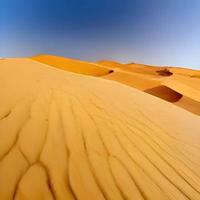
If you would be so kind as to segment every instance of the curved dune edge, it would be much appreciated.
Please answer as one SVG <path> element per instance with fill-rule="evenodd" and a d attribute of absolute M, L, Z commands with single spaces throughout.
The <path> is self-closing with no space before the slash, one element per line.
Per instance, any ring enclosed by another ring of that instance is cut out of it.
<path fill-rule="evenodd" d="M 174 84 L 165 83 L 165 84 L 155 87 L 145 90 L 143 91 L 149 94 L 153 95 L 169 102 L 174 103 L 174 105 L 178 106 L 186 110 L 195 114 L 200 115 L 200 101 L 198 97 L 198 91 L 196 91 L 193 89 L 181 84 L 182 87 L 177 87 L 177 85 L 181 86 L 180 85 L 176 83 Z"/>
<path fill-rule="evenodd" d="M 114 73 L 109 74 L 104 76 L 103 78 L 116 81 L 124 84 L 138 89 L 155 96 L 172 103 L 175 105 L 195 114 L 199 115 L 199 107 L 198 102 L 200 102 L 200 79 L 196 78 L 200 72 L 196 70 L 192 70 L 183 68 L 170 67 L 166 68 L 132 63 L 128 64 L 124 64 L 116 63 L 112 61 L 100 61 L 101 65 L 106 65 L 110 67 L 114 66 Z M 168 69 L 173 74 L 170 76 L 161 76 L 158 72 L 164 69 Z M 179 103 L 175 103 L 182 99 L 187 98 L 191 100 L 186 101 L 184 100 Z"/>
<path fill-rule="evenodd" d="M 118 83 L 93 77 L 84 76 L 64 71 L 26 59 L 6 59 L 1 61 L 0 76 L 0 157 L 0 199 L 31 199 L 35 200 L 52 199 L 78 199 L 82 200 L 97 199 L 121 200 L 125 199 L 158 200 L 167 199 L 191 199 L 196 200 L 200 199 L 200 179 L 199 175 L 200 167 L 200 158 L 199 154 L 200 146 L 200 118 L 173 105 L 152 96 Z"/>
<path fill-rule="evenodd" d="M 200 115 L 200 102 L 186 96 L 184 96 L 181 94 L 170 88 L 163 85 L 159 86 L 145 90 L 143 91 L 149 94 L 153 95 L 162 99 L 169 102 L 174 103 L 174 105 L 178 106 L 184 109 L 197 115 Z"/>
<path fill-rule="evenodd" d="M 149 75 L 159 75 L 159 73 L 157 71 L 165 69 L 167 69 L 174 74 L 192 78 L 200 78 L 200 71 L 186 68 L 179 67 L 163 66 L 154 66 L 142 64 L 136 63 L 131 63 L 123 64 L 118 62 L 107 60 L 103 60 L 96 62 L 98 63 L 105 66 L 114 67 L 118 67 L 123 70 L 126 71 L 142 74 Z"/>
<path fill-rule="evenodd" d="M 121 70 L 122 69 L 126 71 L 132 72 L 140 74 L 147 75 L 159 76 L 159 72 L 158 74 L 157 71 L 162 70 L 163 70 L 163 67 L 153 66 L 145 65 L 143 64 L 131 63 L 129 64 L 125 64 L 121 66 Z"/>
<path fill-rule="evenodd" d="M 107 67 L 102 66 L 97 64 L 84 61 L 80 61 L 78 60 L 61 57 L 57 56 L 49 55 L 40 55 L 30 58 L 33 60 L 56 67 L 57 68 L 72 72 L 78 73 L 81 74 L 97 76 L 102 76 L 110 73 L 112 70 Z"/>
<path fill-rule="evenodd" d="M 170 88 L 163 85 L 156 87 L 145 90 L 143 91 L 149 94 L 153 95 L 169 102 L 174 103 L 174 105 L 178 106 L 184 109 L 197 115 L 200 115 L 200 102 L 186 96 L 184 96 L 181 94 Z"/>
<path fill-rule="evenodd" d="M 190 80 L 190 86 L 188 86 L 177 80 L 175 81 L 168 81 L 149 79 L 144 76 L 138 75 L 134 73 L 130 73 L 122 71 L 114 71 L 114 72 L 105 76 L 102 77 L 109 80 L 111 80 L 116 81 L 132 87 L 143 91 L 149 94 L 153 95 L 171 103 L 175 103 L 174 105 L 178 106 L 186 110 L 195 114 L 199 115 L 199 107 L 200 101 L 199 96 L 200 92 L 196 88 L 197 87 L 195 84 L 195 89 L 192 85 Z M 189 99 L 186 101 L 181 99 L 186 99 L 184 98 Z M 180 103 L 177 102 L 180 101 Z"/>
<path fill-rule="evenodd" d="M 175 102 L 175 106 L 176 105 L 195 114 L 198 115 L 200 115 L 200 102 L 194 100 L 188 97 L 184 96 L 177 102 Z"/>
<path fill-rule="evenodd" d="M 137 73 L 139 75 L 145 75 L 154 76 L 158 76 L 160 75 L 159 70 L 162 70 L 166 67 L 152 66 L 143 64 L 133 63 L 124 64 L 113 61 L 105 60 L 101 60 L 103 61 L 99 61 L 96 63 L 103 65 L 103 66 L 107 66 L 115 69 L 116 68 L 117 68 L 125 72 Z"/>
<path fill-rule="evenodd" d="M 115 71 L 114 69 L 114 72 L 107 75 L 103 76 L 104 79 L 113 80 L 127 85 L 138 89 L 140 90 L 144 90 L 160 85 L 160 81 L 148 79 L 142 76 L 139 76 L 136 74 L 131 73 L 123 71 Z"/>
<path fill-rule="evenodd" d="M 159 86 L 145 90 L 143 91 L 149 94 L 153 95 L 160 98 L 173 103 L 179 101 L 182 97 L 183 95 L 175 91 L 170 88 L 163 85 L 161 85 Z"/>
<path fill-rule="evenodd" d="M 115 61 L 107 60 L 101 60 L 95 63 L 97 63 L 98 64 L 109 67 L 113 68 L 117 68 L 122 66 L 123 64 L 120 63 Z"/>
<path fill-rule="evenodd" d="M 183 95 L 184 96 L 186 96 L 196 101 L 200 102 L 200 90 L 199 90 L 184 83 L 182 83 L 176 80 L 170 80 L 165 82 L 162 84 L 170 88 Z"/>
<path fill-rule="evenodd" d="M 165 68 L 157 66 L 152 66 L 134 63 L 122 64 L 118 62 L 106 60 L 98 61 L 97 64 L 72 59 L 49 55 L 40 55 L 32 57 L 33 60 L 56 67 L 57 68 L 73 72 L 82 74 L 95 76 L 99 76 L 105 79 L 112 80 L 119 82 L 146 92 L 150 94 L 172 103 L 177 102 L 183 95 L 195 102 L 200 102 L 200 79 L 194 78 L 199 76 L 200 72 L 196 70 L 186 69 L 185 68 L 167 67 Z M 183 106 L 181 106 L 181 103 L 176 105 L 193 113 L 197 115 L 198 111 L 195 111 L 194 106 L 199 104 L 194 103 L 191 110 L 191 102 L 187 107 L 185 101 Z M 167 68 L 173 75 L 168 78 L 167 76 L 161 79 L 162 76 L 157 72 L 162 71 Z M 198 110 L 198 107 L 195 109 Z"/>

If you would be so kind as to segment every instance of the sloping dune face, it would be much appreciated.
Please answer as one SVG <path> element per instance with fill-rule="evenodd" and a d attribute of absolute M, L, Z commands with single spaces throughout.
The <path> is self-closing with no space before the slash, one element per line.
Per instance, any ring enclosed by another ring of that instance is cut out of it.
<path fill-rule="evenodd" d="M 146 65 L 133 63 L 129 63 L 131 64 L 125 64 L 123 67 L 124 70 L 137 73 L 141 74 L 154 75 L 158 75 L 157 71 L 164 69 L 162 68 L 164 67 L 159 67 Z"/>
<path fill-rule="evenodd" d="M 98 61 L 97 63 L 102 65 L 107 66 L 114 68 L 118 68 L 124 71 L 132 72 L 140 74 L 151 75 L 158 75 L 157 71 L 165 69 L 163 67 L 153 66 L 141 64 L 133 63 L 124 64 L 113 61 L 107 60 L 100 60 L 102 61 Z"/>
<path fill-rule="evenodd" d="M 110 73 L 110 72 L 109 68 L 104 67 L 100 65 L 93 63 L 71 59 L 57 56 L 49 55 L 40 55 L 32 57 L 33 60 L 46 64 L 68 71 L 69 71 L 81 74 L 97 76 L 101 76 Z"/>
<path fill-rule="evenodd" d="M 151 66 L 139 64 L 132 63 L 128 64 L 122 64 L 118 63 L 116 64 L 112 61 L 102 61 L 98 63 L 112 67 L 112 65 L 115 66 L 113 69 L 115 71 L 102 77 L 109 80 L 113 80 L 138 89 L 172 103 L 175 103 L 175 105 L 195 114 L 200 115 L 199 111 L 200 105 L 200 71 L 182 68 L 170 67 L 163 67 Z"/>
<path fill-rule="evenodd" d="M 190 77 L 195 78 L 200 78 L 200 71 L 198 70 L 194 70 L 185 68 L 175 67 L 171 67 L 170 69 L 173 73 L 181 75 Z"/>
<path fill-rule="evenodd" d="M 113 68 L 121 67 L 123 65 L 120 63 L 115 61 L 105 60 L 101 60 L 97 62 L 98 64 L 106 66 Z"/>
<path fill-rule="evenodd" d="M 182 95 L 179 93 L 175 91 L 170 88 L 163 85 L 159 86 L 145 90 L 145 92 L 146 92 L 153 95 L 161 98 L 167 101 L 172 102 L 176 102 L 182 98 Z"/>
<path fill-rule="evenodd" d="M 177 105 L 182 108 L 187 110 L 195 114 L 200 115 L 200 102 L 194 100 L 188 97 L 184 96 L 179 100 L 179 101 L 174 104 Z"/>
<path fill-rule="evenodd" d="M 147 79 L 147 78 L 143 76 L 138 76 L 137 74 L 129 73 L 131 72 L 121 71 L 115 71 L 112 73 L 108 74 L 102 77 L 105 79 L 112 80 L 113 80 L 127 85 L 138 89 L 141 90 L 145 90 L 160 85 L 160 81 L 156 80 Z"/>
<path fill-rule="evenodd" d="M 135 89 L 121 84 L 106 80 L 72 73 L 61 70 L 26 59 L 6 59 L 0 61 L 0 190 L 0 200 L 7 200 L 11 199 L 24 200 L 65 199 L 70 200 L 121 200 L 125 199 L 150 200 L 163 200 L 172 199 L 177 200 L 200 199 L 200 154 L 200 118 L 197 116 L 166 102 Z"/>
<path fill-rule="evenodd" d="M 77 73 L 82 74 L 101 77 L 105 79 L 112 80 L 116 81 L 143 91 L 167 101 L 173 103 L 180 101 L 178 100 L 183 100 L 179 103 L 176 103 L 176 105 L 193 113 L 199 115 L 199 111 L 200 97 L 200 78 L 200 72 L 195 70 L 173 67 L 163 67 L 146 65 L 134 63 L 124 64 L 118 62 L 107 60 L 102 60 L 97 62 L 96 64 L 72 59 L 49 55 L 40 55 L 38 56 L 32 57 L 33 60 L 56 67 L 57 68 Z M 186 97 L 187 101 L 181 99 L 181 97 Z M 180 90 L 180 85 L 182 85 Z M 199 96 L 197 100 L 197 95 Z"/>

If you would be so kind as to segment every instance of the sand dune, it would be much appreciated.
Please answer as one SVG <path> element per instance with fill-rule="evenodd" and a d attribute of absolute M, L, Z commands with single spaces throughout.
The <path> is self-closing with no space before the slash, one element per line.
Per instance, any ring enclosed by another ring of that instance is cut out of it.
<path fill-rule="evenodd" d="M 97 62 L 97 64 L 91 63 L 65 58 L 55 56 L 45 55 L 34 56 L 33 59 L 40 62 L 45 63 L 58 68 L 78 73 L 95 76 L 99 76 L 105 79 L 112 80 L 119 82 L 138 89 L 172 103 L 176 102 L 183 96 L 190 99 L 195 102 L 200 102 L 200 78 L 198 78 L 200 71 L 183 68 L 171 67 L 166 67 L 152 66 L 134 63 L 122 64 L 118 62 L 106 60 L 102 60 Z M 185 102 L 182 107 L 182 102 L 174 104 L 180 107 L 196 114 L 199 113 L 193 108 L 198 104 L 190 102 L 187 107 Z M 192 104 L 193 109 L 190 109 Z"/>
<path fill-rule="evenodd" d="M 141 74 L 152 75 L 156 76 L 159 74 L 156 72 L 163 69 L 163 67 L 152 66 L 140 64 L 132 63 L 129 64 L 126 64 L 121 67 L 124 70 L 131 72 L 133 72 Z"/>
<path fill-rule="evenodd" d="M 145 90 L 143 91 L 149 94 L 153 95 L 160 98 L 172 103 L 173 103 L 178 106 L 195 114 L 200 115 L 200 101 L 194 100 L 196 98 L 190 98 L 186 96 L 184 96 L 184 91 L 183 94 L 177 92 L 169 87 L 167 87 L 163 85 L 156 87 Z"/>
<path fill-rule="evenodd" d="M 101 64 L 107 66 L 105 65 L 112 67 L 112 65 L 118 66 L 114 69 L 114 73 L 108 74 L 103 77 L 106 79 L 113 80 L 127 85 L 138 89 L 155 96 L 172 103 L 195 114 L 199 114 L 200 92 L 200 80 L 199 76 L 200 72 L 196 70 L 187 69 L 183 68 L 169 67 L 165 67 L 151 66 L 139 64 L 132 63 L 128 64 L 119 64 L 121 63 L 116 64 L 112 61 L 102 61 Z"/>
<path fill-rule="evenodd" d="M 188 97 L 183 96 L 179 101 L 174 104 L 176 105 L 191 112 L 195 114 L 200 115 L 200 102 L 194 100 Z"/>
<path fill-rule="evenodd" d="M 101 60 L 97 62 L 98 64 L 106 66 L 113 68 L 117 68 L 122 66 L 123 64 L 120 63 L 115 61 L 105 60 Z"/>
<path fill-rule="evenodd" d="M 66 58 L 57 56 L 49 55 L 40 55 L 32 57 L 33 60 L 46 64 L 59 68 L 64 70 L 73 72 L 87 75 L 100 76 L 108 74 L 111 70 L 109 68 L 93 63 Z"/>
<path fill-rule="evenodd" d="M 167 69 L 173 74 L 180 75 L 193 78 L 200 78 L 200 71 L 191 69 L 183 68 L 179 67 L 163 66 L 156 66 L 146 65 L 142 64 L 134 63 L 123 64 L 112 61 L 103 61 L 98 63 L 101 63 L 102 65 L 109 66 L 114 66 L 114 65 L 119 67 L 124 70 L 131 72 L 140 73 L 144 75 L 144 74 L 149 75 L 159 75 L 159 71 L 162 71 L 163 69 Z"/>
<path fill-rule="evenodd" d="M 116 200 L 131 199 L 146 200 L 167 199 L 182 200 L 187 199 L 200 200 L 200 157 L 199 153 L 200 149 L 200 117 L 167 102 L 138 90 L 113 81 L 68 72 L 28 59 L 5 59 L 0 61 L 0 177 L 0 200 L 15 199 L 24 200 L 65 199 L 94 200 L 102 199 Z"/>
<path fill-rule="evenodd" d="M 97 63 L 102 65 L 105 66 L 111 67 L 114 68 L 118 68 L 122 70 L 123 71 L 127 72 L 131 72 L 140 74 L 145 75 L 152 75 L 156 76 L 159 74 L 155 71 L 160 70 L 164 69 L 162 68 L 164 67 L 150 66 L 142 64 L 132 63 L 124 64 L 113 61 L 105 60 L 101 60 L 103 61 L 98 61 Z"/>
<path fill-rule="evenodd" d="M 198 78 L 193 78 L 182 75 L 178 75 L 176 74 L 171 77 L 166 78 L 165 80 L 170 81 L 175 81 L 180 83 L 186 86 L 194 89 L 198 91 L 200 91 L 200 79 Z"/>
<path fill-rule="evenodd" d="M 162 84 L 170 88 L 183 95 L 184 96 L 186 96 L 196 101 L 200 102 L 200 90 L 198 90 L 192 87 L 178 81 L 174 80 L 169 80 L 171 81 L 167 81 Z"/>
<path fill-rule="evenodd" d="M 159 86 L 145 90 L 145 92 L 161 98 L 167 101 L 172 102 L 176 102 L 182 98 L 182 94 L 181 94 L 170 88 L 163 85 L 161 85 Z"/>
<path fill-rule="evenodd" d="M 200 71 L 198 70 L 189 69 L 185 68 L 178 67 L 164 66 L 155 66 L 147 65 L 143 64 L 133 63 L 124 64 L 113 61 L 105 60 L 104 60 L 96 62 L 98 63 L 105 66 L 113 67 L 117 67 L 125 71 L 127 71 L 137 73 L 144 75 L 150 75 L 157 76 L 159 75 L 159 71 L 163 71 L 163 69 L 168 69 L 172 74 L 184 76 L 183 78 L 185 77 L 196 78 L 200 79 Z"/>
<path fill-rule="evenodd" d="M 177 67 L 172 67 L 170 68 L 173 73 L 176 74 L 190 77 L 195 78 L 200 78 L 200 71 L 198 70 L 189 69 L 185 68 Z"/>
<path fill-rule="evenodd" d="M 171 102 L 178 106 L 195 114 L 200 115 L 200 91 L 197 90 L 182 83 L 175 81 L 169 81 L 171 82 L 166 82 L 160 85 L 161 86 L 154 87 L 143 91 L 163 99 L 169 102 Z"/>
<path fill-rule="evenodd" d="M 144 76 L 140 76 L 137 74 L 132 73 L 124 71 L 119 70 L 117 71 L 114 70 L 114 72 L 106 75 L 102 77 L 109 80 L 113 80 L 127 85 L 141 90 L 145 90 L 160 85 L 161 82 L 157 80 L 148 79 Z"/>
<path fill-rule="evenodd" d="M 58 68 L 82 74 L 90 75 L 95 76 L 99 76 L 105 79 L 112 80 L 119 82 L 138 89 L 172 103 L 176 102 L 183 96 L 190 99 L 195 102 L 200 102 L 200 77 L 199 79 L 200 72 L 196 70 L 186 69 L 187 68 L 167 67 L 163 67 L 146 65 L 134 63 L 124 64 L 118 62 L 107 60 L 102 60 L 97 62 L 97 64 L 91 63 L 65 58 L 55 56 L 45 55 L 34 56 L 33 59 L 40 62 L 45 63 Z M 193 107 L 198 104 L 190 102 L 188 106 L 184 106 L 186 105 L 185 100 L 183 106 L 181 102 L 174 104 L 180 107 L 196 114 L 198 113 L 194 108 L 190 109 L 192 103 Z"/>

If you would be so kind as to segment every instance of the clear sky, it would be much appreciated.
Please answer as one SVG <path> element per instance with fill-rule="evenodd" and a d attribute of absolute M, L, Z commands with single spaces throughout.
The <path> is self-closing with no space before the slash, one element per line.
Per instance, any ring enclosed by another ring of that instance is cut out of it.
<path fill-rule="evenodd" d="M 93 61 L 103 59 L 109 59 L 124 62 L 137 62 L 149 64 L 164 65 L 186 66 L 200 69 L 200 0 L 0 0 L 0 57 L 19 57 L 30 56 L 41 53 L 52 54 L 80 59 Z"/>

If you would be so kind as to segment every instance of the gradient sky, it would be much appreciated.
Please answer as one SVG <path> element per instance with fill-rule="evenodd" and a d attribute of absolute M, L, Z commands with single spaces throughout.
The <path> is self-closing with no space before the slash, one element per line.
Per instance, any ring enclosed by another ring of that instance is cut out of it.
<path fill-rule="evenodd" d="M 185 66 L 200 69 L 200 0 L 0 0 L 0 57 L 19 57 L 30 56 L 41 53 L 52 54 L 80 59 L 93 61 L 103 59 L 109 59 L 124 62 L 136 62 L 149 64 L 164 65 Z"/>

